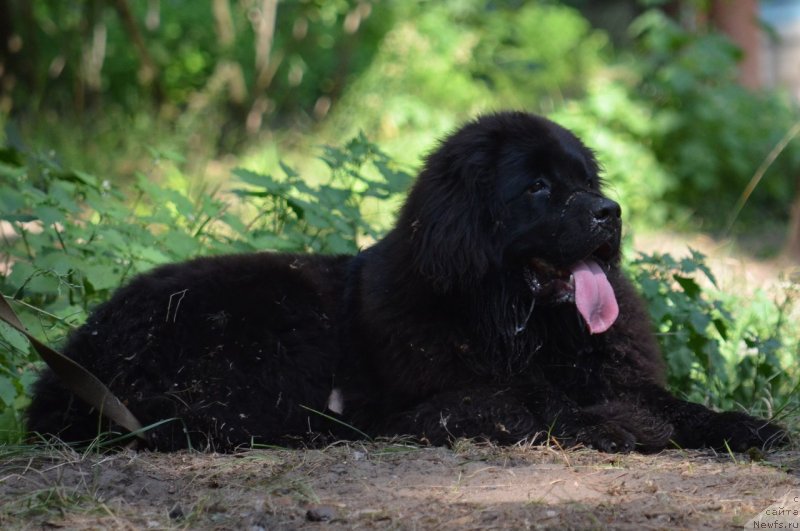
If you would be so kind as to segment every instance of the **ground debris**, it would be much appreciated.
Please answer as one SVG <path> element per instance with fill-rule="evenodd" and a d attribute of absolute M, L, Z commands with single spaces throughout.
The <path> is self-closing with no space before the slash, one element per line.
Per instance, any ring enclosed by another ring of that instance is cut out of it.
<path fill-rule="evenodd" d="M 316 529 L 323 521 L 326 529 L 395 529 L 590 528 L 634 529 L 651 528 L 712 528 L 739 527 L 787 493 L 800 488 L 800 453 L 789 451 L 764 455 L 764 461 L 752 462 L 744 455 L 723 455 L 708 451 L 669 451 L 656 455 L 611 455 L 584 449 L 566 451 L 540 447 L 503 448 L 463 441 L 454 450 L 414 446 L 406 443 L 340 443 L 323 450 L 252 450 L 230 455 L 192 453 L 158 454 L 150 453 L 80 454 L 68 449 L 41 448 L 8 453 L 14 457 L 0 459 L 0 529 L 60 528 L 79 529 L 115 528 L 268 529 Z"/>
<path fill-rule="evenodd" d="M 307 510 L 306 515 L 306 520 L 314 522 L 328 521 L 333 519 L 336 515 L 336 511 L 333 507 L 327 506 L 316 506 L 318 507 L 313 507 Z"/>

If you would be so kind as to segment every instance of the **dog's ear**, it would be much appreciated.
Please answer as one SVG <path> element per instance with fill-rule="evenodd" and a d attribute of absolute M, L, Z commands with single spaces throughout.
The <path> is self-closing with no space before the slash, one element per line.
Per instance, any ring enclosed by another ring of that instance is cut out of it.
<path fill-rule="evenodd" d="M 410 237 L 412 264 L 416 271 L 429 280 L 437 291 L 446 292 L 456 287 L 469 288 L 485 275 L 493 261 L 497 259 L 497 243 L 493 237 L 494 227 L 492 208 L 494 197 L 494 165 L 486 163 L 482 154 L 474 153 L 453 157 L 445 157 L 442 152 L 431 155 L 409 196 L 400 219 L 407 226 L 401 227 Z"/>

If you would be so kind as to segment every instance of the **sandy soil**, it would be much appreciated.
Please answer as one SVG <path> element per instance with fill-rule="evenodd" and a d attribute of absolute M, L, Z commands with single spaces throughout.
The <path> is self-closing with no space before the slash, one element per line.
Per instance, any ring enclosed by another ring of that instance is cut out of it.
<path fill-rule="evenodd" d="M 0 468 L 0 529 L 68 528 L 73 529 L 365 529 L 737 529 L 790 491 L 800 489 L 800 452 L 782 452 L 765 456 L 723 455 L 707 452 L 668 451 L 657 455 L 611 455 L 585 449 L 565 451 L 553 448 L 531 447 L 500 448 L 461 441 L 453 449 L 417 447 L 400 443 L 342 443 L 323 450 L 250 450 L 235 455 L 124 453 L 101 455 L 49 449 L 2 457 Z"/>

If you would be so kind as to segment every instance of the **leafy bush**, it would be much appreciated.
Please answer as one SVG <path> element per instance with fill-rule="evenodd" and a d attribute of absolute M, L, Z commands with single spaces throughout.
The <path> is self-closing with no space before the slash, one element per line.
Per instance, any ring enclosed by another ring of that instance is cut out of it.
<path fill-rule="evenodd" d="M 692 208 L 712 227 L 722 224 L 761 162 L 800 117 L 797 106 L 773 92 L 752 92 L 741 86 L 736 80 L 740 51 L 725 37 L 712 31 L 689 32 L 657 10 L 648 12 L 635 22 L 631 29 L 637 36 L 640 47 L 634 65 L 640 76 L 630 92 L 631 97 L 649 107 L 652 123 L 649 136 L 653 151 L 671 179 L 664 198 L 672 204 Z M 795 185 L 795 178 L 800 168 L 800 143 L 794 142 L 779 156 L 752 198 L 744 214 L 753 213 L 750 220 L 763 221 L 764 212 L 784 220 Z M 707 201 L 710 194 L 715 201 Z"/>
<path fill-rule="evenodd" d="M 763 297 L 756 303 L 720 293 L 716 290 L 716 280 L 700 252 L 692 251 L 691 256 L 678 260 L 669 255 L 642 256 L 632 262 L 632 272 L 647 303 L 668 368 L 668 385 L 675 392 L 691 400 L 721 409 L 745 408 L 765 416 L 797 410 L 800 406 L 796 392 L 800 383 L 800 373 L 795 368 L 799 337 L 788 316 L 795 299 L 790 288 L 784 302 L 776 305 Z"/>
<path fill-rule="evenodd" d="M 214 91 L 225 92 L 221 100 L 232 107 L 250 105 L 268 89 L 273 108 L 283 113 L 311 112 L 318 97 L 335 97 L 348 78 L 368 65 L 379 41 L 393 22 L 392 9 L 371 0 L 280 2 L 275 9 L 274 30 L 262 35 L 268 52 L 269 73 L 259 72 L 256 48 L 263 3 L 250 0 L 214 3 L 173 0 L 166 2 L 101 2 L 81 0 L 43 0 L 26 5 L 28 0 L 10 0 L 2 11 L 25 54 L 25 60 L 13 55 L 7 66 L 17 82 L 11 94 L 17 107 L 25 111 L 54 110 L 63 113 L 110 105 L 135 111 L 155 105 L 182 106 L 198 104 L 197 98 L 214 98 Z M 145 73 L 143 52 L 153 61 L 154 72 Z M 137 31 L 143 49 L 131 34 Z"/>
<path fill-rule="evenodd" d="M 327 147 L 321 157 L 330 174 L 317 185 L 306 184 L 289 166 L 283 166 L 284 176 L 280 179 L 242 169 L 233 170 L 241 185 L 233 195 L 203 191 L 195 196 L 183 190 L 186 178 L 172 178 L 176 185 L 165 187 L 140 174 L 129 201 L 108 182 L 80 171 L 63 168 L 49 158 L 8 148 L 0 150 L 0 220 L 11 224 L 16 235 L 8 235 L 0 257 L 0 292 L 18 301 L 15 305 L 28 329 L 48 343 L 57 345 L 70 330 L 82 323 L 93 306 L 108 298 L 112 290 L 134 275 L 163 263 L 183 260 L 204 254 L 273 250 L 307 252 L 354 253 L 364 239 L 377 237 L 376 230 L 364 221 L 368 202 L 376 198 L 384 202 L 406 189 L 411 178 L 375 146 L 359 135 L 341 148 Z M 0 440 L 20 436 L 20 412 L 27 403 L 27 391 L 37 359 L 22 336 L 0 323 Z M 156 153 L 159 164 L 170 164 Z"/>
<path fill-rule="evenodd" d="M 465 14 L 464 21 L 477 36 L 470 68 L 473 78 L 483 81 L 500 101 L 507 101 L 507 105 L 540 108 L 544 106 L 542 100 L 557 101 L 582 95 L 587 82 L 605 63 L 604 53 L 608 47 L 608 38 L 604 32 L 593 30 L 587 20 L 574 9 L 558 4 L 523 2 L 499 2 L 495 1 Z"/>
<path fill-rule="evenodd" d="M 512 0 L 447 0 L 438 2 L 418 2 L 396 3 L 396 23 L 387 33 L 368 68 L 349 86 L 325 127 L 331 136 L 348 135 L 359 129 L 370 131 L 403 160 L 416 163 L 416 155 L 429 147 L 436 136 L 480 112 L 512 108 L 548 112 L 566 97 L 582 94 L 590 77 L 605 65 L 608 43 L 604 33 L 593 29 L 576 10 L 551 2 L 519 2 Z"/>

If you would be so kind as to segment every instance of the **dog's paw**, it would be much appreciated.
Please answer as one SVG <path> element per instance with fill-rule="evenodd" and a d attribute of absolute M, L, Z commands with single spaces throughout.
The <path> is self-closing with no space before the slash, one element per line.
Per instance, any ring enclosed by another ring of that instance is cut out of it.
<path fill-rule="evenodd" d="M 636 446 L 636 439 L 634 435 L 620 425 L 612 421 L 609 421 L 583 428 L 578 434 L 577 441 L 589 447 L 608 453 L 628 453 L 634 450 Z"/>
<path fill-rule="evenodd" d="M 781 427 L 762 419 L 755 418 L 745 414 L 736 412 L 723 412 L 715 415 L 708 426 L 706 440 L 708 446 L 721 450 L 729 449 L 735 452 L 743 452 L 752 448 L 767 450 L 788 444 L 790 441 L 788 433 Z"/>
<path fill-rule="evenodd" d="M 579 442 L 606 452 L 627 452 L 635 450 L 640 452 L 649 453 L 659 451 L 667 446 L 674 432 L 674 425 L 631 402 L 611 401 L 584 408 L 581 412 L 579 428 Z"/>

